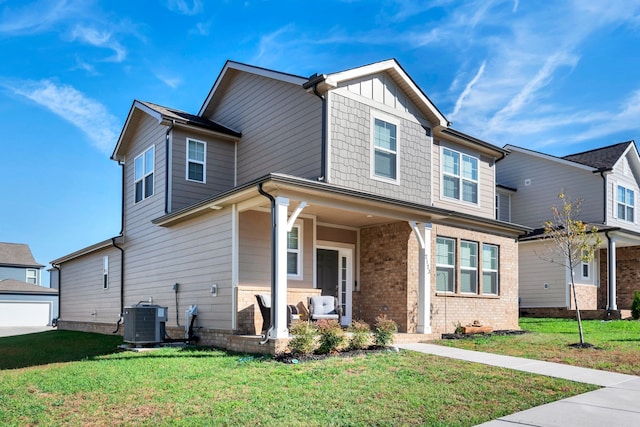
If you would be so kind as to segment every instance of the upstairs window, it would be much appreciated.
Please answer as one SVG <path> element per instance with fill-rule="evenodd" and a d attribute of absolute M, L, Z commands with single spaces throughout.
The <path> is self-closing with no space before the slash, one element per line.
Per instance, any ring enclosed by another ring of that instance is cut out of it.
<path fill-rule="evenodd" d="M 635 207 L 634 191 L 626 188 L 622 186 L 618 185 L 617 188 L 617 215 L 618 219 L 620 219 L 631 222 L 634 222 L 634 205 Z"/>
<path fill-rule="evenodd" d="M 375 118 L 373 128 L 373 144 L 374 148 L 373 159 L 373 175 L 376 177 L 397 181 L 398 167 L 397 134 L 397 125 Z"/>
<path fill-rule="evenodd" d="M 152 146 L 143 153 L 136 157 L 134 161 L 135 166 L 134 179 L 135 185 L 134 196 L 135 204 L 153 195 L 154 189 L 154 147 Z"/>
<path fill-rule="evenodd" d="M 511 220 L 511 196 L 512 195 L 498 192 L 496 195 L 496 219 L 501 221 L 510 222 Z"/>
<path fill-rule="evenodd" d="M 474 157 L 443 147 L 442 156 L 442 167 L 443 171 L 442 186 L 442 192 L 445 197 L 476 204 L 478 203 L 478 159 Z"/>
<path fill-rule="evenodd" d="M 109 263 L 108 256 L 104 256 L 103 259 L 103 289 L 108 289 L 108 279 Z"/>
<path fill-rule="evenodd" d="M 206 178 L 206 143 L 192 139 L 187 138 L 187 180 L 204 183 Z"/>
<path fill-rule="evenodd" d="M 37 270 L 35 269 L 27 269 L 26 272 L 26 282 L 32 284 L 36 285 L 38 284 L 37 279 Z"/>
<path fill-rule="evenodd" d="M 287 274 L 289 278 L 302 279 L 302 231 L 301 224 L 295 224 L 292 228 L 290 232 L 287 233 Z"/>

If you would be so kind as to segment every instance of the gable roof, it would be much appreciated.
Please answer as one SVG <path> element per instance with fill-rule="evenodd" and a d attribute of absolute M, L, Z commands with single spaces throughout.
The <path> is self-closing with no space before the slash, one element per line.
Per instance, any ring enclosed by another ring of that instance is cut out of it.
<path fill-rule="evenodd" d="M 41 268 L 45 266 L 36 262 L 28 245 L 27 244 L 5 243 L 0 242 L 0 266 L 22 267 Z"/>
<path fill-rule="evenodd" d="M 604 147 L 586 151 L 579 153 L 563 156 L 562 159 L 571 161 L 595 168 L 599 170 L 612 170 L 615 164 L 635 142 L 631 140 Z"/>
<path fill-rule="evenodd" d="M 221 136 L 230 137 L 236 139 L 240 137 L 242 133 L 205 118 L 172 108 L 161 106 L 157 104 L 135 100 L 133 103 L 111 157 L 114 160 L 123 160 L 123 156 L 122 152 L 127 140 L 127 131 L 129 126 L 137 115 L 144 113 L 156 119 L 160 124 L 196 128 L 202 130 L 213 132 Z"/>
<path fill-rule="evenodd" d="M 561 164 L 568 166 L 574 167 L 592 172 L 598 172 L 597 168 L 579 163 L 574 161 L 555 156 L 537 151 L 508 144 L 503 148 L 510 152 L 517 152 L 521 153 L 535 157 L 552 161 L 556 163 Z"/>
<path fill-rule="evenodd" d="M 450 123 L 443 114 L 406 72 L 401 66 L 395 58 L 330 74 L 315 75 L 311 76 L 303 86 L 308 89 L 316 87 L 321 91 L 326 91 L 336 88 L 341 84 L 348 81 L 383 72 L 388 74 L 393 80 L 404 92 L 408 97 L 433 124 L 437 128 L 444 127 L 448 127 Z"/>
<path fill-rule="evenodd" d="M 0 281 L 0 294 L 16 293 L 19 294 L 59 294 L 57 289 L 48 288 L 12 279 L 5 279 Z"/>

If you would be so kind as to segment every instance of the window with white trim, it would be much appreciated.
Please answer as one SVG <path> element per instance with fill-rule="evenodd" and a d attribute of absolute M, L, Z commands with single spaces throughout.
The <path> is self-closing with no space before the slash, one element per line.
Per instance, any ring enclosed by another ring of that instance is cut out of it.
<path fill-rule="evenodd" d="M 26 282 L 32 284 L 36 285 L 38 284 L 37 279 L 37 270 L 35 269 L 26 269 Z"/>
<path fill-rule="evenodd" d="M 476 242 L 466 241 L 460 241 L 460 293 L 471 293 L 475 294 L 478 293 L 478 245 Z"/>
<path fill-rule="evenodd" d="M 583 279 L 590 280 L 591 278 L 591 262 L 589 261 L 585 261 L 585 259 L 588 259 L 589 253 L 586 249 L 582 251 L 581 264 L 581 278 Z"/>
<path fill-rule="evenodd" d="M 298 279 L 302 279 L 302 259 L 303 255 L 302 246 L 302 224 L 295 223 L 290 232 L 287 233 L 287 274 L 289 278 Z"/>
<path fill-rule="evenodd" d="M 476 204 L 478 203 L 478 166 L 479 162 L 477 158 L 469 155 L 458 152 L 448 148 L 442 148 L 442 193 L 444 197 L 450 198 Z"/>
<path fill-rule="evenodd" d="M 397 125 L 374 117 L 373 132 L 373 175 L 376 177 L 397 181 L 398 174 Z"/>
<path fill-rule="evenodd" d="M 187 138 L 187 175 L 186 180 L 205 183 L 206 179 L 206 144 L 205 142 Z"/>
<path fill-rule="evenodd" d="M 155 161 L 154 154 L 154 146 L 152 146 L 143 153 L 136 157 L 134 161 L 134 201 L 137 203 L 153 195 L 154 189 L 154 165 Z"/>
<path fill-rule="evenodd" d="M 454 239 L 442 237 L 437 237 L 436 242 L 436 290 L 440 292 L 455 292 L 455 250 L 456 242 Z"/>
<path fill-rule="evenodd" d="M 109 265 L 109 261 L 108 256 L 104 256 L 103 259 L 103 289 L 108 289 L 108 283 Z"/>
<path fill-rule="evenodd" d="M 498 246 L 490 244 L 483 244 L 482 259 L 482 293 L 496 295 L 498 294 L 498 282 L 499 274 L 498 265 L 499 253 Z"/>
<path fill-rule="evenodd" d="M 617 218 L 625 221 L 634 222 L 634 214 L 635 202 L 634 191 L 619 185 L 617 187 Z"/>

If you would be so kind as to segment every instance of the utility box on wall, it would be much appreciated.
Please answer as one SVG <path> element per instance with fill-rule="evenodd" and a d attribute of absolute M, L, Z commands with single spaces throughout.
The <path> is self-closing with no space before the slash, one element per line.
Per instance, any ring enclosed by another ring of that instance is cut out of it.
<path fill-rule="evenodd" d="M 125 307 L 124 312 L 124 342 L 135 344 L 156 344 L 164 341 L 165 333 L 165 325 L 167 318 L 168 308 L 155 305 L 145 304 L 140 304 L 133 306 Z"/>

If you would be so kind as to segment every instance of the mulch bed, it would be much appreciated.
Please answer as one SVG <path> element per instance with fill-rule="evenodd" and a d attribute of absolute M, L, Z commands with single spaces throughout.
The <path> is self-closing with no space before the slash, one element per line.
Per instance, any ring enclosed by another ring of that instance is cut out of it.
<path fill-rule="evenodd" d="M 325 354 L 301 354 L 285 353 L 274 356 L 273 360 L 284 363 L 291 364 L 296 364 L 311 361 L 323 360 L 332 357 L 350 358 L 351 357 L 361 357 L 370 354 L 389 352 L 398 352 L 397 348 L 393 347 L 388 348 L 380 347 L 371 347 L 367 349 L 351 350 Z"/>
<path fill-rule="evenodd" d="M 461 334 L 452 333 L 450 334 L 442 334 L 441 339 L 467 339 L 481 337 L 497 336 L 508 335 L 520 335 L 528 333 L 528 331 L 520 330 L 496 330 L 496 331 L 485 333 Z"/>

